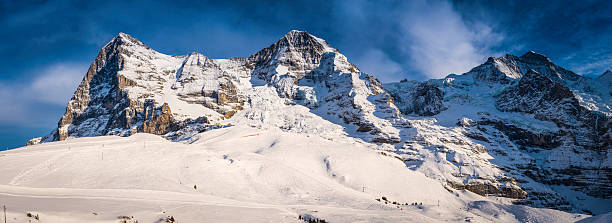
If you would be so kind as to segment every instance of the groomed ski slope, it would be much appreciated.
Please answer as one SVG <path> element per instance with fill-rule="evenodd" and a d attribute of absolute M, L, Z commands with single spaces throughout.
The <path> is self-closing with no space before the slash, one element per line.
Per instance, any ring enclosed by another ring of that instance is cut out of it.
<path fill-rule="evenodd" d="M 74 139 L 25 147 L 0 153 L 0 205 L 7 205 L 7 222 L 115 222 L 119 222 L 118 216 L 128 216 L 139 222 L 159 222 L 171 215 L 179 222 L 299 222 L 298 215 L 311 216 L 331 222 L 440 222 L 444 221 L 463 222 L 467 220 L 478 222 L 573 222 L 589 216 L 566 213 L 549 209 L 538 209 L 525 206 L 510 205 L 508 200 L 490 199 L 466 192 L 445 189 L 440 183 L 406 167 L 400 160 L 358 141 L 325 139 L 315 135 L 291 133 L 273 129 L 264 130 L 245 127 L 229 127 L 200 133 L 197 140 L 189 144 L 171 142 L 152 134 L 137 134 L 129 137 L 107 136 Z M 423 205 L 396 205 L 375 201 L 384 196 L 391 202 L 410 203 L 417 202 Z M 27 217 L 27 213 L 38 214 L 40 221 Z"/>

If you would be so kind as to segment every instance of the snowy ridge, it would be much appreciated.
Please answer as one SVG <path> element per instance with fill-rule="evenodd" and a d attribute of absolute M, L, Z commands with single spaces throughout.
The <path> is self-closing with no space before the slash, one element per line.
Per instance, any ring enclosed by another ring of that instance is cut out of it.
<path fill-rule="evenodd" d="M 502 57 L 496 58 L 491 57 L 483 64 L 474 68 L 465 74 L 464 75 L 470 76 L 478 80 L 484 80 L 494 82 L 508 83 L 511 80 L 515 80 L 520 78 L 524 75 L 531 69 L 536 71 L 556 81 L 560 81 L 565 83 L 578 81 L 584 77 L 554 64 L 550 59 L 543 55 L 532 51 L 530 51 L 519 57 L 508 54 Z"/>
<path fill-rule="evenodd" d="M 611 82 L 612 84 L 612 71 L 608 70 L 606 70 L 603 74 L 598 77 L 597 80 L 600 81 L 604 82 L 604 84 L 609 85 Z"/>

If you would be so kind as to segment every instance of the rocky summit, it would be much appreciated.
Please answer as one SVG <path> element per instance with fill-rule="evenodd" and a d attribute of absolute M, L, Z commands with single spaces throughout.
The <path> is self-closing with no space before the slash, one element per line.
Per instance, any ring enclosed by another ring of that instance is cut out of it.
<path fill-rule="evenodd" d="M 453 74 L 441 79 L 382 84 L 374 75 L 363 73 L 343 55 L 324 40 L 306 32 L 293 30 L 275 43 L 246 58 L 213 59 L 196 52 L 177 56 L 160 53 L 133 37 L 121 32 L 101 49 L 69 102 L 55 130 L 41 139 L 30 140 L 27 145 L 84 137 L 108 135 L 130 136 L 139 133 L 156 134 L 170 140 L 189 143 L 197 140 L 199 132 L 239 125 L 263 129 L 280 129 L 285 132 L 311 134 L 336 141 L 348 138 L 373 146 L 383 154 L 394 157 L 404 162 L 405 166 L 441 183 L 448 191 L 468 190 L 482 196 L 494 196 L 512 199 L 513 203 L 585 213 L 604 213 L 612 210 L 599 204 L 612 202 L 612 72 L 608 71 L 595 79 L 579 75 L 555 64 L 545 56 L 531 51 L 521 56 L 508 55 L 493 58 L 461 75 Z"/>

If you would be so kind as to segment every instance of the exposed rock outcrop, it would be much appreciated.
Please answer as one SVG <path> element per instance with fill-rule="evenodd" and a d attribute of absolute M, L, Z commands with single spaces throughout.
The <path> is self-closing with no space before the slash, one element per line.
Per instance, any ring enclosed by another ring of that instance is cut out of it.
<path fill-rule="evenodd" d="M 589 110 L 581 106 L 576 98 L 570 89 L 559 82 L 556 82 L 547 77 L 531 69 L 518 83 L 517 85 L 506 89 L 495 97 L 497 101 L 497 108 L 502 111 L 519 112 L 534 114 L 535 119 L 554 122 L 559 127 L 567 134 L 559 133 L 563 138 L 573 138 L 572 142 L 567 142 L 567 140 L 555 139 L 556 143 L 538 143 L 536 139 L 535 144 L 546 144 L 550 147 L 554 147 L 559 146 L 559 142 L 569 143 L 591 149 L 600 150 L 604 150 L 610 145 L 605 142 L 610 141 L 605 134 L 610 130 L 604 123 L 609 123 L 609 118 L 604 115 Z"/>
<path fill-rule="evenodd" d="M 171 125 L 171 124 L 175 122 L 174 118 L 172 117 L 172 113 L 167 103 L 164 103 L 159 109 L 155 109 L 153 100 L 145 101 L 144 119 L 143 124 L 141 128 L 141 132 L 149 133 L 153 134 L 160 135 L 167 133 L 168 129 Z"/>
<path fill-rule="evenodd" d="M 441 88 L 430 82 L 423 82 L 419 83 L 411 82 L 402 82 L 389 87 L 388 89 L 393 98 L 395 103 L 403 114 L 415 114 L 421 116 L 432 116 L 438 114 L 447 108 L 443 105 L 444 92 L 439 89 Z"/>
<path fill-rule="evenodd" d="M 27 141 L 25 145 L 25 146 L 36 145 L 41 143 L 42 137 L 35 137 L 37 138 L 33 138 Z"/>
<path fill-rule="evenodd" d="M 519 187 L 515 186 L 505 187 L 507 186 L 497 186 L 490 184 L 471 184 L 465 185 L 456 183 L 448 182 L 451 187 L 455 189 L 461 190 L 465 189 L 480 195 L 485 196 L 495 196 L 512 198 L 517 199 L 522 199 L 526 198 L 528 194 L 524 190 Z"/>

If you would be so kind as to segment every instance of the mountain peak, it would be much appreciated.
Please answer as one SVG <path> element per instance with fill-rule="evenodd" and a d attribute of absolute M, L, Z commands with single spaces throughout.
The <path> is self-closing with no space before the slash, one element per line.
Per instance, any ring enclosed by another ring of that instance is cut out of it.
<path fill-rule="evenodd" d="M 148 46 L 139 40 L 123 32 L 120 32 L 110 41 L 103 47 L 106 48 L 110 47 L 114 48 L 117 46 L 138 46 L 143 47 L 147 49 L 151 49 Z"/>
<path fill-rule="evenodd" d="M 132 37 L 128 34 L 123 32 L 119 32 L 117 35 L 117 37 L 127 37 L 134 38 Z"/>
<path fill-rule="evenodd" d="M 501 83 L 509 83 L 509 79 L 518 79 L 522 77 L 531 69 L 556 81 L 560 81 L 564 83 L 567 81 L 577 81 L 583 77 L 555 64 L 547 57 L 542 54 L 537 53 L 533 51 L 530 51 L 519 57 L 510 54 L 500 57 L 489 57 L 486 62 L 472 69 L 465 74 L 472 74 L 477 79 Z"/>
<path fill-rule="evenodd" d="M 302 34 L 306 34 L 311 35 L 308 32 L 300 30 L 291 30 L 285 35 L 291 35 Z"/>
<path fill-rule="evenodd" d="M 612 71 L 608 69 L 597 78 L 599 80 L 612 82 Z"/>
<path fill-rule="evenodd" d="M 285 35 L 277 42 L 277 46 L 295 48 L 315 48 L 322 49 L 325 51 L 337 51 L 331 47 L 326 41 L 311 34 L 305 31 L 295 30 L 291 30 Z"/>
<path fill-rule="evenodd" d="M 339 52 L 333 48 L 324 40 L 314 36 L 304 31 L 295 30 L 291 30 L 276 42 L 268 47 L 261 50 L 255 54 L 252 55 L 248 58 L 259 65 L 268 64 L 275 67 L 278 63 L 287 65 L 294 64 L 298 61 L 301 63 L 306 63 L 312 65 L 313 67 L 306 70 L 308 70 L 316 68 L 322 55 L 327 52 Z"/>
<path fill-rule="evenodd" d="M 316 39 L 318 39 L 318 38 L 311 34 L 305 31 L 297 30 L 291 30 L 282 37 L 285 38 L 289 38 L 304 37 Z"/>
<path fill-rule="evenodd" d="M 537 64 L 552 63 L 552 62 L 549 58 L 542 54 L 537 53 L 533 51 L 530 51 L 519 57 L 526 62 Z"/>

